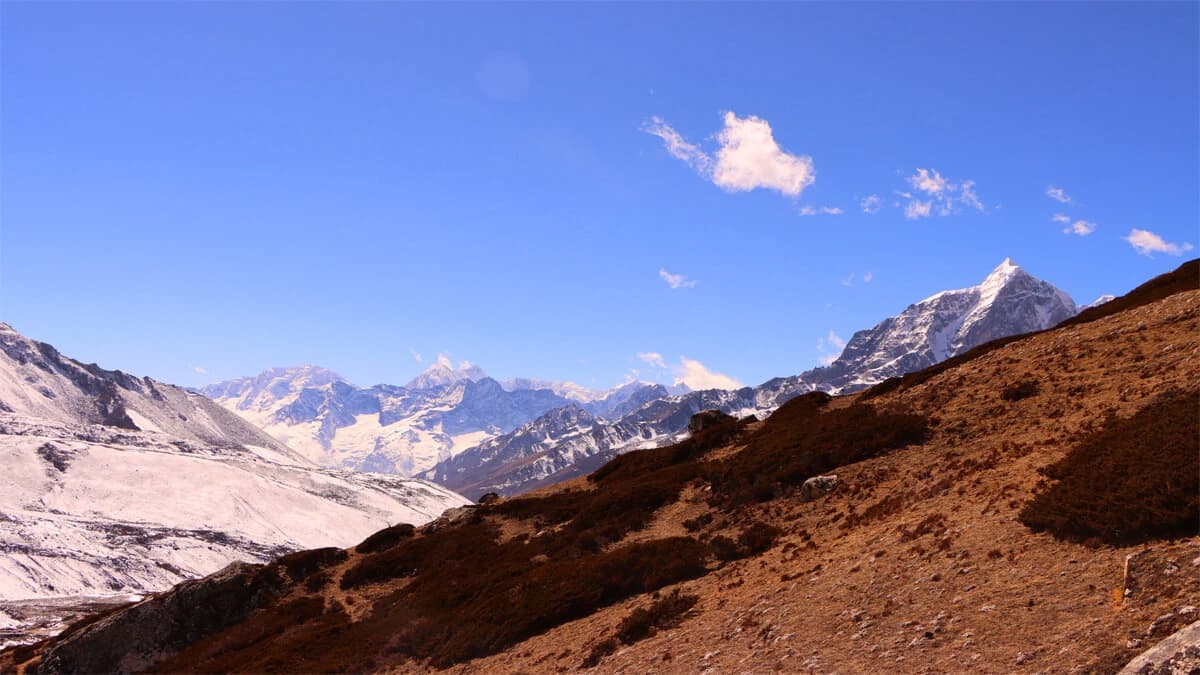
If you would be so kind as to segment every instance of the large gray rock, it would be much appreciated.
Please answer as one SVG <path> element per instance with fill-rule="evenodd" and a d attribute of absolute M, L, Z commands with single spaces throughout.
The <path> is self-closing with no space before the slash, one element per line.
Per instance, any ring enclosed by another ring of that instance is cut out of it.
<path fill-rule="evenodd" d="M 47 650 L 39 667 L 39 673 L 131 673 L 145 671 L 191 644 L 243 620 L 253 611 L 277 596 L 285 584 L 275 568 L 243 563 L 234 563 L 212 576 L 183 583 L 170 591 L 100 618 L 92 623 L 68 630 Z"/>
<path fill-rule="evenodd" d="M 1200 621 L 1196 621 L 1166 638 L 1128 663 L 1118 675 L 1189 675 L 1200 672 Z"/>

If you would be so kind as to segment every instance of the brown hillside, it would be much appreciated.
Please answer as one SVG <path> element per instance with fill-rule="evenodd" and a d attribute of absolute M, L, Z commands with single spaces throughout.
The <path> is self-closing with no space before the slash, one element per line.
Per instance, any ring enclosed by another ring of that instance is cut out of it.
<path fill-rule="evenodd" d="M 569 486 L 466 511 L 417 531 L 396 527 L 343 554 L 324 549 L 221 578 L 219 591 L 225 603 L 238 582 L 248 589 L 230 611 L 246 619 L 198 622 L 187 612 L 164 610 L 171 594 L 101 618 L 65 637 L 0 655 L 0 670 L 105 670 L 97 645 L 117 643 L 146 654 L 145 668 L 178 671 L 355 671 L 554 672 L 593 668 L 598 672 L 1015 672 L 1112 672 L 1172 629 L 1199 619 L 1200 541 L 1194 506 L 1199 492 L 1200 292 L 1193 289 L 1117 306 L 1120 311 L 995 346 L 923 378 L 861 397 L 804 396 L 761 423 L 733 423 L 705 430 L 678 446 L 628 454 Z M 816 473 L 836 473 L 841 481 L 832 493 L 805 502 L 799 485 Z M 146 636 L 154 633 L 190 636 L 170 644 Z"/>

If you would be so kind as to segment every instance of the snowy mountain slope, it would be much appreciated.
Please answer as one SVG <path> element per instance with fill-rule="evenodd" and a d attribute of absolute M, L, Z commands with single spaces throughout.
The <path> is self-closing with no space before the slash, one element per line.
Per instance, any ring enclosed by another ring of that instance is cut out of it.
<path fill-rule="evenodd" d="M 818 383 L 819 388 L 833 393 L 861 389 L 889 378 L 922 369 L 994 339 L 1048 328 L 1076 314 L 1078 310 L 1070 296 L 1046 282 L 1034 278 L 1007 258 L 977 286 L 938 293 L 907 308 L 900 314 L 884 321 L 870 329 L 855 333 L 839 357 L 827 368 L 811 371 L 810 379 Z"/>
<path fill-rule="evenodd" d="M 0 485 L 0 599 L 160 590 L 182 579 L 210 573 L 234 560 L 263 560 L 284 550 L 351 544 L 397 521 L 422 524 L 467 500 L 443 487 L 395 477 L 318 468 L 257 428 L 203 396 L 164 383 L 80 363 L 0 323 Z"/>
<path fill-rule="evenodd" d="M 266 448 L 297 463 L 306 463 L 285 445 L 217 405 L 204 396 L 148 378 L 138 378 L 119 371 L 107 371 L 93 364 L 86 365 L 62 355 L 50 345 L 26 338 L 6 324 L 0 322 L 0 411 L 65 424 L 102 424 L 126 429 L 163 432 L 176 438 L 223 446 L 254 445 Z"/>
<path fill-rule="evenodd" d="M 441 463 L 420 476 L 476 496 L 489 491 L 512 494 L 579 474 L 579 462 L 592 466 L 624 451 L 671 442 L 683 433 L 692 414 L 712 407 L 739 417 L 752 414 L 763 418 L 792 397 L 815 390 L 841 394 L 860 390 L 885 379 L 921 369 L 996 338 L 1050 328 L 1078 311 L 1070 296 L 1046 282 L 1034 278 L 1007 258 L 977 286 L 938 293 L 869 329 L 855 333 L 840 357 L 830 365 L 794 376 L 774 379 L 756 387 L 732 391 L 713 390 L 658 398 L 628 410 L 614 421 L 595 420 L 576 414 L 563 417 L 556 410 L 507 435 L 499 436 Z"/>
<path fill-rule="evenodd" d="M 328 546 L 351 546 L 377 530 L 399 522 L 424 523 L 466 500 L 444 488 L 415 481 L 276 463 L 250 448 L 223 448 L 180 440 L 163 434 L 119 429 L 97 425 L 63 425 L 5 413 L 0 418 L 0 532 L 0 599 L 159 591 L 185 579 L 212 573 L 233 560 L 262 561 L 291 550 Z"/>
<path fill-rule="evenodd" d="M 464 362 L 456 368 L 442 356 L 437 363 L 403 387 L 390 385 L 359 388 L 330 372 L 310 367 L 268 370 L 259 376 L 210 385 L 201 391 L 319 465 L 412 476 L 490 438 L 511 431 L 545 413 L 578 401 L 595 415 L 616 417 L 666 393 L 660 385 L 632 382 L 601 393 L 567 383 L 548 383 L 532 380 L 512 380 L 504 385 L 487 376 L 479 367 Z"/>

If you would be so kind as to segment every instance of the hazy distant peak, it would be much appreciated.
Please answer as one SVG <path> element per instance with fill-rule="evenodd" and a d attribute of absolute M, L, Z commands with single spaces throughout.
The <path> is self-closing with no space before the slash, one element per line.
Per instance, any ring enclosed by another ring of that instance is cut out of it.
<path fill-rule="evenodd" d="M 461 361 L 456 368 L 452 361 L 445 354 L 439 354 L 435 363 L 404 386 L 409 389 L 420 390 L 439 388 L 466 381 L 475 382 L 487 377 L 486 371 L 467 360 Z"/>

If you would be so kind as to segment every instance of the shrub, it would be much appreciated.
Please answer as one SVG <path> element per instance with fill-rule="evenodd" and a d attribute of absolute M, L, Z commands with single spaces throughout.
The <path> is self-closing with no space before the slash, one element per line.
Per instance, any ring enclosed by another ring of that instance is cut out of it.
<path fill-rule="evenodd" d="M 717 559 L 726 562 L 751 557 L 762 553 L 769 549 L 781 532 L 778 528 L 760 522 L 756 522 L 741 532 L 736 542 L 730 538 L 720 535 L 712 538 L 709 543 L 710 550 Z"/>
<path fill-rule="evenodd" d="M 1013 402 L 1037 395 L 1039 391 L 1039 386 L 1036 380 L 1029 379 L 1008 385 L 1001 392 L 1000 396 L 1002 400 Z"/>
<path fill-rule="evenodd" d="M 656 600 L 647 608 L 636 608 L 618 625 L 617 638 L 621 643 L 629 645 L 653 635 L 659 630 L 677 626 L 686 612 L 699 601 L 699 597 L 695 595 L 681 595 L 677 589 Z"/>
<path fill-rule="evenodd" d="M 617 640 L 611 637 L 605 639 L 594 645 L 590 653 L 582 662 L 581 667 L 586 668 L 592 668 L 598 665 L 604 657 L 615 652 L 618 646 Z"/>
<path fill-rule="evenodd" d="M 279 558 L 274 564 L 279 566 L 292 581 L 300 581 L 321 570 L 342 563 L 348 558 L 348 554 L 343 550 L 336 548 L 331 547 L 297 552 Z"/>
<path fill-rule="evenodd" d="M 412 537 L 416 531 L 412 524 L 401 523 L 376 532 L 355 547 L 355 551 L 361 554 L 379 552 L 393 547 L 402 541 Z"/>
<path fill-rule="evenodd" d="M 1194 392 L 1161 397 L 1128 419 L 1111 419 L 1103 428 L 1082 440 L 1061 460 L 1045 469 L 1046 476 L 1058 482 L 1034 496 L 1019 512 L 1020 521 L 1035 531 L 1047 531 L 1060 538 L 1081 541 L 1094 537 L 1107 544 L 1130 545 L 1157 538 L 1200 534 L 1200 489 L 1196 483 L 1200 470 L 1200 422 L 1196 411 L 1200 408 L 1200 395 Z"/>
<path fill-rule="evenodd" d="M 713 514 L 706 512 L 694 518 L 686 520 L 683 523 L 684 528 L 689 532 L 696 532 L 708 525 L 713 521 Z"/>

